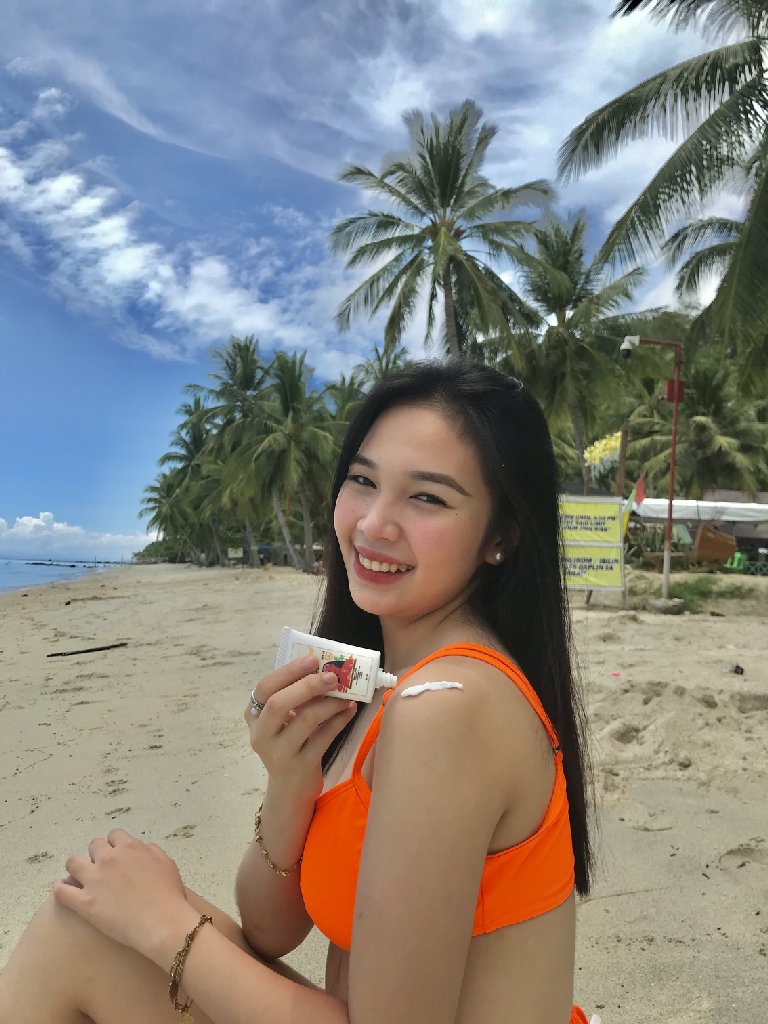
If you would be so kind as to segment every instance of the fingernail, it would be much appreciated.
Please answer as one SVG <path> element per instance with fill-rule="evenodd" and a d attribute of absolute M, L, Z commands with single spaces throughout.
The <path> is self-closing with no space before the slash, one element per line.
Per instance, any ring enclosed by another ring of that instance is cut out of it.
<path fill-rule="evenodd" d="M 325 685 L 329 685 L 333 684 L 334 686 L 338 686 L 338 677 L 333 673 L 323 673 L 323 681 Z"/>

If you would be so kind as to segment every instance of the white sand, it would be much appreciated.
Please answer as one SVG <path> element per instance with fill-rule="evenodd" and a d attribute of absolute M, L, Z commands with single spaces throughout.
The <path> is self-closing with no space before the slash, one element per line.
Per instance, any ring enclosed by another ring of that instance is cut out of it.
<path fill-rule="evenodd" d="M 247 571 L 151 565 L 0 596 L 0 843 L 4 868 L 0 885 L 0 965 L 71 854 L 116 825 L 159 843 L 176 859 L 188 884 L 233 914 L 233 881 L 265 780 L 241 717 L 254 681 L 271 666 L 281 625 L 307 626 L 318 582 L 289 570 Z M 601 803 L 600 871 L 594 894 L 579 910 L 576 998 L 590 1012 L 599 1010 L 605 1024 L 688 1024 L 765 1020 L 768 997 L 768 716 L 768 579 L 742 579 L 754 588 L 754 602 L 719 604 L 723 616 L 668 617 L 607 607 L 574 610 L 575 630 L 586 681 Z M 325 940 L 315 932 L 287 960 L 319 984 L 323 981 Z M 126 648 L 49 660 L 49 653 L 126 641 Z M 736 661 L 746 668 L 743 677 L 727 671 Z"/>

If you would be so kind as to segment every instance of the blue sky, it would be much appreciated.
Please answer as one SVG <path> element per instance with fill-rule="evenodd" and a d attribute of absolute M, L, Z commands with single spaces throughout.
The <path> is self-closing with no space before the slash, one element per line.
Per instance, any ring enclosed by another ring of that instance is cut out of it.
<path fill-rule="evenodd" d="M 56 556 L 121 558 L 147 543 L 138 505 L 168 443 L 186 382 L 205 382 L 210 347 L 222 347 L 230 335 L 256 334 L 267 356 L 274 348 L 307 349 L 319 382 L 349 371 L 378 341 L 381 323 L 359 322 L 343 337 L 334 330 L 334 309 L 357 280 L 327 248 L 328 231 L 337 219 L 367 207 L 365 195 L 335 180 L 346 162 L 359 162 L 378 170 L 384 155 L 405 145 L 401 111 L 414 107 L 443 114 L 470 96 L 500 129 L 489 153 L 486 173 L 499 186 L 554 176 L 557 149 L 568 131 L 597 106 L 659 69 L 702 50 L 696 34 L 675 35 L 643 16 L 610 21 L 612 3 L 599 0 L 290 0 L 10 0 L 4 0 L 0 60 L 0 538 L 0 557 Z M 637 193 L 671 147 L 664 139 L 636 143 L 610 165 L 561 191 L 559 211 L 587 210 L 596 242 Z M 671 300 L 670 281 L 657 271 L 637 301 L 650 306 Z M 413 353 L 422 353 L 422 319 L 405 339 Z"/>

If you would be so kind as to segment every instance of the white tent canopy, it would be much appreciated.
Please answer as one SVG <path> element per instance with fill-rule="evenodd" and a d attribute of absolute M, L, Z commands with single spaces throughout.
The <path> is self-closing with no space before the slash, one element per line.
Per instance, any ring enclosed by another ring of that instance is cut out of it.
<path fill-rule="evenodd" d="M 728 522 L 746 522 L 753 523 L 768 522 L 768 504 L 747 503 L 722 501 L 705 501 L 674 499 L 673 504 L 673 520 L 711 522 L 719 521 Z M 634 510 L 644 519 L 657 520 L 667 520 L 668 500 L 647 498 Z"/>

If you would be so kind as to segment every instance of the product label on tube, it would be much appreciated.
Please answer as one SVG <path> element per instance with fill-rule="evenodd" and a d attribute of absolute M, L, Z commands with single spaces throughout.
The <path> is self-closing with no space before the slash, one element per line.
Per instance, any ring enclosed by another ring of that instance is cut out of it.
<path fill-rule="evenodd" d="M 371 658 L 358 654 L 343 654 L 325 649 L 319 645 L 314 645 L 300 641 L 294 641 L 292 645 L 291 659 L 312 655 L 319 659 L 319 672 L 331 672 L 336 675 L 339 681 L 336 692 L 349 698 L 369 701 L 370 681 L 375 675 L 378 666 L 374 664 Z"/>

